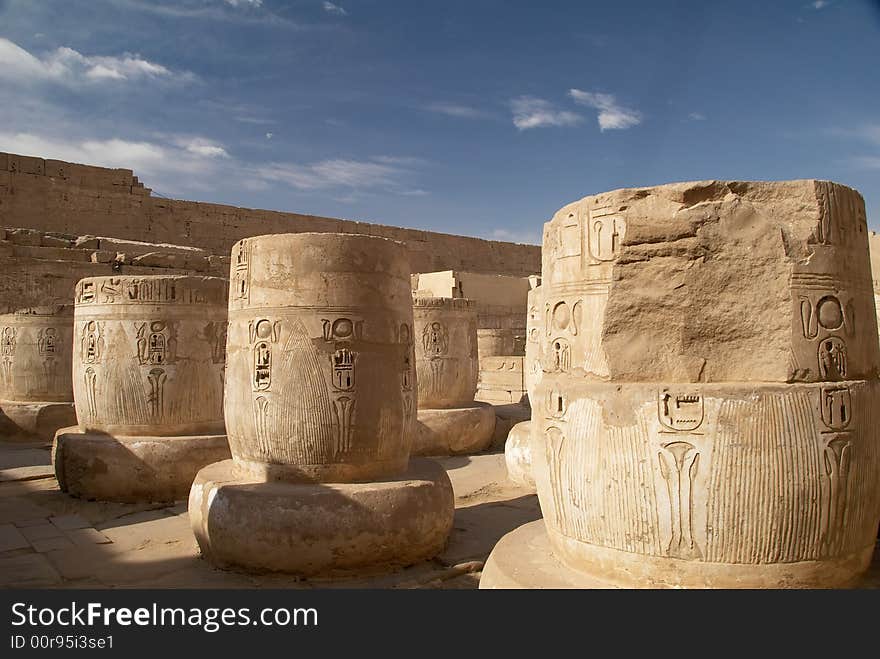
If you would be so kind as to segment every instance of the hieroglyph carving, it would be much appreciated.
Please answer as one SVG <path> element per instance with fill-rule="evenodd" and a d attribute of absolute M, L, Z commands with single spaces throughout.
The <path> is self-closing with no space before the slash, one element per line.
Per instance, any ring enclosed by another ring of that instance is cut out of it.
<path fill-rule="evenodd" d="M 234 260 L 231 290 L 231 294 L 235 299 L 248 300 L 250 292 L 250 246 L 247 240 L 242 240 L 235 250 L 233 257 Z"/>
<path fill-rule="evenodd" d="M 324 341 L 333 345 L 330 352 L 332 399 L 335 425 L 337 429 L 336 446 L 336 454 L 343 454 L 351 450 L 352 426 L 356 403 L 354 396 L 356 381 L 356 365 L 358 353 L 354 348 L 354 342 L 363 340 L 363 321 L 344 317 L 331 320 L 322 318 L 322 331 Z"/>
<path fill-rule="evenodd" d="M 699 463 L 700 455 L 695 446 L 685 441 L 675 441 L 663 445 L 658 455 L 662 477 L 666 481 L 672 535 L 667 551 L 667 555 L 686 559 L 700 558 L 700 553 L 694 539 L 693 526 L 693 487 Z"/>
<path fill-rule="evenodd" d="M 249 335 L 252 348 L 253 361 L 252 384 L 253 391 L 265 391 L 270 389 L 272 381 L 273 353 L 273 346 L 279 341 L 280 321 L 272 321 L 267 318 L 249 322 Z"/>
<path fill-rule="evenodd" d="M 80 343 L 82 364 L 97 364 L 101 362 L 104 349 L 104 322 L 98 321 L 87 321 L 84 326 Z"/>
<path fill-rule="evenodd" d="M 613 261 L 619 253 L 627 224 L 614 208 L 601 208 L 589 211 L 589 215 L 587 231 L 589 251 L 590 255 L 594 262 L 606 262 Z"/>
<path fill-rule="evenodd" d="M 174 364 L 176 360 L 177 344 L 175 323 L 163 321 L 152 321 L 137 325 L 137 354 L 140 365 L 153 365 Z"/>

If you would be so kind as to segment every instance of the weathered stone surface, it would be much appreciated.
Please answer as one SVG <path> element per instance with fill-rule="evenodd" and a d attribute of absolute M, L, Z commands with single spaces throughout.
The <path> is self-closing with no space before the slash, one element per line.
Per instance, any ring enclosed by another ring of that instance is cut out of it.
<path fill-rule="evenodd" d="M 493 356 L 481 358 L 478 385 L 477 400 L 498 404 L 528 404 L 524 370 L 524 356 Z"/>
<path fill-rule="evenodd" d="M 35 402 L 71 402 L 73 398 L 71 375 L 73 319 L 73 307 L 69 305 L 50 307 L 38 307 L 21 309 L 15 313 L 0 315 L 0 401 Z"/>
<path fill-rule="evenodd" d="M 0 401 L 0 439 L 15 441 L 32 441 L 39 440 L 45 442 L 50 442 L 58 429 L 69 426 L 76 423 L 76 414 L 73 402 L 63 403 L 50 402 L 48 403 L 34 402 Z"/>
<path fill-rule="evenodd" d="M 418 413 L 412 450 L 413 455 L 451 455 L 484 450 L 490 444 L 495 423 L 495 415 L 491 407 L 474 401 L 477 384 L 478 366 L 476 333 L 477 314 L 475 306 L 470 300 L 459 298 L 416 297 L 413 301 L 414 309 L 414 331 L 418 394 Z"/>
<path fill-rule="evenodd" d="M 535 489 L 535 483 L 532 471 L 531 420 L 521 422 L 513 426 L 508 435 L 504 451 L 508 477 L 514 483 L 524 488 Z"/>
<path fill-rule="evenodd" d="M 74 390 L 78 427 L 58 430 L 53 449 L 54 471 L 62 490 L 78 497 L 118 502 L 163 501 L 185 498 L 197 469 L 230 455 L 225 437 L 222 406 L 225 353 L 227 283 L 224 279 L 182 276 L 124 277 L 85 278 L 77 284 L 73 352 Z"/>
<path fill-rule="evenodd" d="M 412 302 L 406 251 L 401 243 L 371 236 L 336 234 L 284 234 L 245 239 L 232 248 L 227 377 L 225 409 L 233 460 L 206 467 L 197 476 L 188 501 L 193 530 L 204 556 L 218 565 L 291 572 L 301 575 L 380 569 L 419 561 L 440 551 L 452 527 L 452 490 L 444 471 L 432 463 L 409 463 L 417 399 Z"/>
<path fill-rule="evenodd" d="M 803 587 L 847 585 L 869 565 L 880 518 L 880 441 L 876 416 L 880 407 L 880 348 L 872 297 L 864 205 L 859 194 L 847 187 L 819 181 L 760 183 L 710 181 L 610 192 L 567 205 L 546 224 L 541 295 L 544 314 L 541 345 L 542 375 L 533 400 L 533 468 L 550 544 L 557 559 L 572 569 L 617 585 L 657 587 Z"/>
<path fill-rule="evenodd" d="M 37 438 L 49 442 L 58 429 L 75 422 L 71 376 L 73 317 L 72 304 L 20 309 L 15 313 L 0 315 L 0 438 L 32 441 Z"/>
<path fill-rule="evenodd" d="M 468 407 L 440 409 L 420 409 L 414 429 L 412 455 L 434 456 L 468 454 L 480 452 L 488 448 L 491 443 L 496 422 L 495 409 L 489 404 L 472 402 Z"/>
<path fill-rule="evenodd" d="M 519 355 L 523 355 L 525 348 L 525 331 L 521 329 L 493 329 L 482 329 L 477 330 L 477 340 L 479 357 L 481 361 L 489 357 Z"/>
<path fill-rule="evenodd" d="M 525 358 L 523 367 L 525 385 L 531 402 L 535 395 L 535 388 L 541 381 L 543 377 L 541 345 L 541 334 L 543 330 L 542 320 L 545 314 L 542 308 L 541 296 L 541 287 L 537 286 L 528 292 L 528 308 L 526 332 L 527 336 L 524 353 Z"/>
<path fill-rule="evenodd" d="M 876 377 L 878 349 L 866 317 L 874 315 L 870 298 L 862 292 L 871 285 L 864 203 L 856 191 L 829 182 L 807 180 L 783 182 L 705 182 L 675 184 L 646 189 L 623 189 L 587 198 L 564 207 L 545 225 L 544 248 L 545 330 L 564 340 L 545 357 L 569 361 L 573 373 L 603 380 L 703 382 L 740 381 L 822 381 L 829 366 L 819 359 L 819 348 L 834 333 L 846 336 L 847 379 Z M 562 291 L 567 281 L 576 287 L 568 293 Z M 798 335 L 809 340 L 793 342 Z M 581 336 L 573 342 L 565 336 Z"/>
<path fill-rule="evenodd" d="M 195 474 L 206 465 L 228 459 L 230 452 L 225 435 L 116 437 L 98 432 L 84 432 L 75 427 L 61 429 L 56 436 L 53 448 L 53 460 L 55 471 L 61 490 L 75 496 L 91 500 L 126 502 L 163 502 L 187 499 Z"/>
<path fill-rule="evenodd" d="M 374 478 L 401 472 L 408 460 L 416 411 L 416 395 L 411 296 L 406 252 L 399 243 L 381 238 L 335 234 L 283 234 L 242 240 L 233 250 L 229 320 L 226 414 L 231 452 L 240 464 L 250 464 L 258 471 L 282 472 L 285 479 L 301 477 L 327 482 Z"/>
<path fill-rule="evenodd" d="M 129 277 L 84 278 L 77 286 L 73 359 L 75 400 L 80 430 L 127 436 L 215 435 L 224 433 L 222 410 L 226 314 L 226 281 L 216 278 L 176 276 Z"/>
<path fill-rule="evenodd" d="M 475 305 L 469 300 L 460 298 L 414 297 L 413 302 L 414 330 L 419 409 L 450 408 L 469 404 L 473 402 L 477 386 L 478 367 L 476 342 L 477 334 Z"/>
<path fill-rule="evenodd" d="M 454 507 L 452 488 L 444 470 L 432 460 L 413 460 L 409 469 L 396 476 L 389 476 L 367 483 L 325 483 L 320 485 L 286 482 L 265 482 L 239 470 L 232 460 L 205 467 L 197 476 L 190 493 L 189 510 L 194 532 L 204 556 L 218 566 L 325 576 L 383 570 L 412 564 L 430 558 L 443 549 L 452 526 Z"/>

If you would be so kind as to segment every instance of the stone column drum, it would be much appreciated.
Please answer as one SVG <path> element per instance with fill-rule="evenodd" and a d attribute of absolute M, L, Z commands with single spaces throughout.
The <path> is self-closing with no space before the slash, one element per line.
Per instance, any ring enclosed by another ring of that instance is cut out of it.
<path fill-rule="evenodd" d="M 522 335 L 522 329 L 498 328 L 479 328 L 477 332 L 477 346 L 479 359 L 496 356 L 522 355 L 524 351 Z"/>
<path fill-rule="evenodd" d="M 871 281 L 864 202 L 855 190 L 827 181 L 701 182 L 616 191 L 582 199 L 561 209 L 545 226 L 543 252 L 543 375 L 533 403 L 533 467 L 544 519 L 507 534 L 495 548 L 482 575 L 481 587 L 611 586 L 638 587 L 837 587 L 855 584 L 871 562 L 880 516 L 880 350 Z"/>
<path fill-rule="evenodd" d="M 58 428 L 76 423 L 71 376 L 71 354 L 73 323 L 73 305 L 55 305 L 22 309 L 14 313 L 0 315 L 0 439 L 32 441 L 51 441 Z"/>
<path fill-rule="evenodd" d="M 196 472 L 205 465 L 229 457 L 222 412 L 225 353 L 227 281 L 221 278 L 161 275 L 141 277 L 96 277 L 83 279 L 77 284 L 73 349 L 73 378 L 78 427 L 59 430 L 54 445 L 55 470 L 62 490 L 84 498 L 114 501 L 169 501 L 186 497 Z"/>
<path fill-rule="evenodd" d="M 229 310 L 228 363 L 225 411 L 233 459 L 203 468 L 194 482 L 189 501 L 190 518 L 203 555 L 218 566 L 290 572 L 301 575 L 346 573 L 413 563 L 433 556 L 443 548 L 452 525 L 453 495 L 446 472 L 432 460 L 409 461 L 417 399 L 409 262 L 404 244 L 387 239 L 360 235 L 304 233 L 261 236 L 242 240 L 233 247 Z"/>
<path fill-rule="evenodd" d="M 495 412 L 491 405 L 474 401 L 477 385 L 478 370 L 477 347 L 477 312 L 475 302 L 461 298 L 413 297 L 415 357 L 418 391 L 418 415 L 414 436 L 413 455 L 446 455 L 475 453 L 486 449 L 491 442 L 495 424 Z"/>
<path fill-rule="evenodd" d="M 543 376 L 541 361 L 541 321 L 542 317 L 540 295 L 540 285 L 530 289 L 527 295 L 528 305 L 524 369 L 524 374 L 530 405 L 534 404 L 535 391 Z M 532 472 L 531 419 L 517 423 L 510 429 L 505 445 L 505 460 L 509 479 L 520 486 L 534 490 L 536 485 Z"/>

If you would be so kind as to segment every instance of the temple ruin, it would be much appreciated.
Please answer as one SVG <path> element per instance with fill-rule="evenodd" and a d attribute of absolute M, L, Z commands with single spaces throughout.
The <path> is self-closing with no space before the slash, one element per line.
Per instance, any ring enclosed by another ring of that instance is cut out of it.
<path fill-rule="evenodd" d="M 340 584 L 361 587 L 600 588 L 747 588 L 846 587 L 880 581 L 880 563 L 871 564 L 880 518 L 880 337 L 880 236 L 868 230 L 864 202 L 856 190 L 829 181 L 705 181 L 609 191 L 566 204 L 544 226 L 542 248 L 331 218 L 167 199 L 152 193 L 133 173 L 0 152 L 0 467 L 0 563 L 0 585 L 66 585 L 203 587 Z"/>

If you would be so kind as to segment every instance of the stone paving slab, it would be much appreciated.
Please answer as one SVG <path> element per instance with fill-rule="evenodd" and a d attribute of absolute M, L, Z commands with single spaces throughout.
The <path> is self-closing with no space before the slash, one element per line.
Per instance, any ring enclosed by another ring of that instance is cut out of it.
<path fill-rule="evenodd" d="M 96 544 L 108 544 L 112 542 L 107 536 L 93 528 L 77 528 L 65 532 L 66 537 L 76 545 L 84 546 L 88 546 Z"/>
<path fill-rule="evenodd" d="M 62 530 L 74 530 L 90 528 L 91 524 L 81 516 L 76 514 L 69 514 L 71 515 L 54 516 L 50 518 L 50 522 L 58 528 Z"/>
<path fill-rule="evenodd" d="M 63 532 L 47 520 L 43 524 L 27 526 L 21 529 L 21 533 L 31 542 L 51 538 L 63 537 Z"/>
<path fill-rule="evenodd" d="M 12 524 L 2 524 L 0 527 L 0 552 L 4 552 L 9 551 L 26 548 L 30 546 L 28 539 L 23 535 L 19 529 Z"/>
<path fill-rule="evenodd" d="M 0 482 L 8 482 L 34 480 L 54 477 L 54 472 L 53 468 L 46 466 L 28 466 L 24 467 L 20 467 L 0 469 Z"/>
<path fill-rule="evenodd" d="M 42 538 L 31 542 L 31 544 L 34 550 L 39 553 L 46 553 L 52 551 L 71 548 L 75 546 L 71 540 L 63 536 L 58 537 Z"/>
<path fill-rule="evenodd" d="M 33 553 L 7 557 L 0 557 L 0 586 L 8 588 L 28 588 L 53 587 L 62 583 L 62 578 L 42 554 Z"/>

